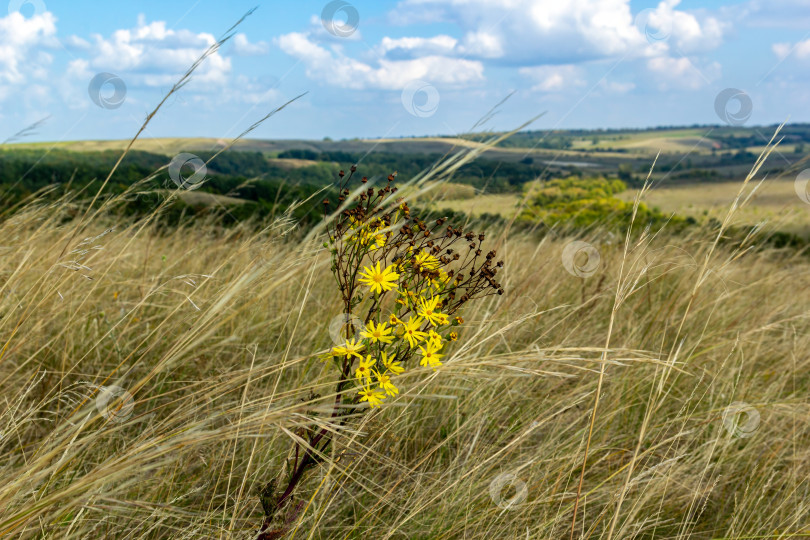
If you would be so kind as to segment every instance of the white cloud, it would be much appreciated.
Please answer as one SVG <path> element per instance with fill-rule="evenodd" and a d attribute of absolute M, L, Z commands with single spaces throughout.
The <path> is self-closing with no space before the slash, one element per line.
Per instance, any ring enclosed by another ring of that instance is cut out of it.
<path fill-rule="evenodd" d="M 519 68 L 519 73 L 530 78 L 536 82 L 531 90 L 542 92 L 557 92 L 570 90 L 576 87 L 582 87 L 585 83 L 583 70 L 577 66 L 571 65 L 564 65 L 560 66 L 550 65 L 545 66 L 527 67 Z"/>
<path fill-rule="evenodd" d="M 751 0 L 746 4 L 739 6 L 728 6 L 729 16 L 734 16 L 749 26 L 756 27 L 769 27 L 806 29 L 810 23 L 810 10 L 808 10 L 807 0 Z"/>
<path fill-rule="evenodd" d="M 56 45 L 55 37 L 56 31 L 56 19 L 49 11 L 26 19 L 20 12 L 13 12 L 4 17 L 0 17 L 0 86 L 24 84 L 29 77 L 40 78 L 47 78 L 47 68 L 50 64 L 52 59 L 50 55 L 42 52 L 40 47 L 52 47 Z M 0 97 L 8 92 L 8 88 L 0 89 Z"/>
<path fill-rule="evenodd" d="M 462 43 L 459 48 L 459 52 L 464 55 L 469 55 L 486 59 L 499 58 L 504 55 L 504 44 L 500 35 L 485 30 L 468 32 L 465 36 Z"/>
<path fill-rule="evenodd" d="M 462 37 L 448 56 L 460 56 L 508 66 L 523 66 L 573 65 L 596 60 L 624 60 L 665 58 L 655 65 L 668 62 L 676 65 L 683 63 L 675 58 L 713 49 L 720 45 L 732 25 L 704 11 L 677 10 L 680 0 L 661 0 L 656 7 L 643 14 L 654 27 L 653 34 L 663 28 L 666 39 L 648 41 L 643 21 L 638 23 L 639 13 L 633 13 L 629 0 L 402 0 L 390 18 L 400 23 L 452 23 L 459 27 Z M 536 88 L 552 88 L 557 82 L 540 82 Z M 562 72 L 556 74 L 556 80 L 561 81 L 565 78 Z"/>
<path fill-rule="evenodd" d="M 646 45 L 645 39 L 633 25 L 633 19 L 628 2 L 624 0 L 559 0 L 539 2 L 535 0 L 405 0 L 395 9 L 404 13 L 422 12 L 432 14 L 433 22 L 454 22 L 464 34 L 463 42 L 466 54 L 473 54 L 488 59 L 498 58 L 521 65 L 539 65 L 555 63 L 569 63 L 617 54 Z"/>
<path fill-rule="evenodd" d="M 624 94 L 631 91 L 636 88 L 636 84 L 631 82 L 610 81 L 606 79 L 602 79 L 599 83 L 599 87 L 603 88 L 607 92 L 615 94 Z"/>
<path fill-rule="evenodd" d="M 310 40 L 308 34 L 298 33 L 288 33 L 277 38 L 278 45 L 286 53 L 301 60 L 305 64 L 307 76 L 337 87 L 356 89 L 376 88 L 381 89 L 402 89 L 407 82 L 416 79 L 421 79 L 436 84 L 463 86 L 483 81 L 483 65 L 478 61 L 454 58 L 438 55 L 430 55 L 412 59 L 396 60 L 381 58 L 373 65 L 345 56 L 337 46 L 329 50 Z M 400 41 L 399 46 L 408 43 L 415 47 L 426 43 Z M 388 44 L 393 45 L 396 40 L 389 40 Z"/>
<path fill-rule="evenodd" d="M 455 38 L 445 35 L 439 35 L 431 38 L 413 37 L 395 38 L 384 37 L 377 48 L 378 52 L 381 56 L 398 57 L 410 57 L 432 55 L 452 54 L 457 42 Z"/>
<path fill-rule="evenodd" d="M 723 35 L 730 29 L 730 24 L 715 17 L 703 14 L 700 18 L 696 13 L 691 13 L 676 9 L 681 0 L 662 0 L 657 7 L 651 10 L 649 21 L 658 28 L 651 31 L 662 31 L 667 34 L 666 45 L 680 54 L 710 50 L 719 46 L 722 42 Z"/>
<path fill-rule="evenodd" d="M 136 28 L 115 30 L 109 38 L 94 33 L 89 54 L 89 58 L 84 66 L 83 77 L 92 72 L 109 71 L 121 76 L 129 86 L 142 85 L 156 87 L 171 85 L 198 59 L 205 50 L 217 41 L 212 34 L 204 33 L 194 33 L 188 30 L 168 30 L 164 21 L 156 21 L 148 24 L 140 17 Z M 190 86 L 198 87 L 224 84 L 231 69 L 231 61 L 217 52 L 208 57 L 202 65 L 196 70 Z"/>
<path fill-rule="evenodd" d="M 91 50 L 91 44 L 83 38 L 73 35 L 66 38 L 63 42 L 65 46 L 70 48 L 82 50 Z"/>
<path fill-rule="evenodd" d="M 790 56 L 800 60 L 805 60 L 810 59 L 810 39 L 801 41 L 794 44 L 786 43 L 777 43 L 772 46 L 772 49 L 779 59 L 782 60 Z"/>
<path fill-rule="evenodd" d="M 233 39 L 232 52 L 237 55 L 244 56 L 255 56 L 267 54 L 269 50 L 269 43 L 262 41 L 255 43 L 250 43 L 246 35 L 241 33 L 235 35 Z"/>
<path fill-rule="evenodd" d="M 486 59 L 500 59 L 508 63 L 522 65 L 564 64 L 604 58 L 659 56 L 676 48 L 681 54 L 714 48 L 719 45 L 729 25 L 703 12 L 688 12 L 676 9 L 681 0 L 662 0 L 650 14 L 657 26 L 669 29 L 669 39 L 655 43 L 648 43 L 643 28 L 636 27 L 629 0 L 403 0 L 395 10 L 401 13 L 418 13 L 423 23 L 428 13 L 432 22 L 456 23 L 465 35 L 457 49 L 464 54 Z M 399 22 L 410 22 L 401 17 Z"/>
<path fill-rule="evenodd" d="M 695 90 L 707 85 L 719 78 L 721 71 L 721 65 L 714 61 L 704 66 L 698 67 L 689 59 L 685 57 L 679 58 L 657 57 L 647 60 L 647 67 L 654 77 L 654 81 L 661 90 L 676 88 L 691 90 Z"/>

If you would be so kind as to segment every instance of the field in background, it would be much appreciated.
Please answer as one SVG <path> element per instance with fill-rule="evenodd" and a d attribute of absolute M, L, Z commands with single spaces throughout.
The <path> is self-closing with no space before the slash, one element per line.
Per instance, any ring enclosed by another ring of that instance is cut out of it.
<path fill-rule="evenodd" d="M 494 191 L 486 175 L 497 173 L 482 173 L 474 186 L 456 183 L 431 193 L 432 208 L 445 208 L 474 215 L 493 214 L 509 218 L 515 215 L 524 190 L 535 175 L 546 173 L 550 177 L 578 172 L 585 175 L 619 176 L 637 187 L 643 180 L 656 154 L 662 152 L 652 176 L 654 189 L 647 194 L 646 203 L 667 213 L 677 213 L 703 222 L 711 218 L 721 219 L 737 192 L 737 187 L 772 132 L 772 128 L 728 128 L 694 127 L 668 129 L 571 132 L 522 132 L 507 140 L 512 146 L 498 146 L 487 151 L 483 157 L 495 163 L 499 160 L 510 163 L 533 162 L 535 168 L 522 174 L 513 185 L 504 185 L 504 178 Z M 809 208 L 796 195 L 792 182 L 798 172 L 807 167 L 804 140 L 810 141 L 810 127 L 799 125 L 784 128 L 785 139 L 761 172 L 769 177 L 759 191 L 738 214 L 738 224 L 754 225 L 768 219 L 774 228 L 808 237 L 810 233 Z M 487 136 L 478 136 L 474 141 L 472 137 L 431 137 L 395 139 L 320 141 L 272 140 L 242 140 L 234 145 L 237 150 L 263 152 L 269 165 L 280 172 L 312 167 L 322 162 L 309 158 L 277 158 L 291 151 L 304 151 L 316 156 L 321 152 L 359 157 L 371 152 L 402 156 L 441 155 L 462 148 L 477 148 Z M 210 138 L 139 139 L 133 148 L 168 156 L 184 151 L 203 150 L 217 151 L 232 141 Z M 71 141 L 58 143 L 17 143 L 9 148 L 46 150 L 51 147 L 74 151 L 121 150 L 127 141 Z M 617 196 L 624 200 L 633 200 L 636 190 L 631 189 Z M 347 167 L 345 162 L 329 161 L 331 167 Z M 555 144 L 560 148 L 545 148 Z"/>
<path fill-rule="evenodd" d="M 801 200 L 796 193 L 794 182 L 785 180 L 766 180 L 738 212 L 736 220 L 739 224 L 756 225 L 766 219 L 773 228 L 810 237 L 810 205 Z M 674 213 L 694 217 L 700 220 L 712 218 L 722 220 L 728 212 L 729 205 L 738 194 L 740 186 L 736 181 L 722 183 L 672 187 L 657 187 L 649 191 L 645 198 L 646 202 L 651 206 L 657 207 L 666 213 Z M 631 202 L 636 194 L 636 190 L 629 190 L 617 196 Z"/>

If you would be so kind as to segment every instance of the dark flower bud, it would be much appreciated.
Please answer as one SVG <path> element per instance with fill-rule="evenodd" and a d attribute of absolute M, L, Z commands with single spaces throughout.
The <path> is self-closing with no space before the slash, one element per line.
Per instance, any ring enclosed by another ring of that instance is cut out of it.
<path fill-rule="evenodd" d="M 350 170 L 352 173 L 356 172 L 357 168 L 356 165 L 352 165 L 350 168 Z"/>
<path fill-rule="evenodd" d="M 340 170 L 338 174 L 339 177 L 342 178 L 346 175 L 345 174 L 343 170 Z"/>
<path fill-rule="evenodd" d="M 482 233 L 478 235 L 479 242 L 480 241 L 484 241 L 485 237 L 486 236 Z"/>

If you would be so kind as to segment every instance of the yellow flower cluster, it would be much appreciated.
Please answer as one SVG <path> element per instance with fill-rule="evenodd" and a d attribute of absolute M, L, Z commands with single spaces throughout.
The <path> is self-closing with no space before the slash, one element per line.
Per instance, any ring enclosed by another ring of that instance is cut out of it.
<path fill-rule="evenodd" d="M 332 349 L 331 354 L 352 361 L 353 357 L 359 360 L 354 372 L 354 378 L 359 387 L 359 401 L 365 401 L 372 407 L 379 407 L 387 397 L 394 397 L 400 392 L 393 379 L 405 371 L 402 362 L 417 353 L 420 357 L 420 365 L 435 370 L 442 365 L 442 350 L 446 340 L 454 341 L 459 337 L 455 331 L 442 335 L 451 324 L 450 317 L 442 311 L 445 298 L 442 291 L 451 278 L 440 269 L 439 278 L 428 281 L 417 278 L 427 270 L 435 272 L 441 263 L 425 250 L 415 254 L 409 251 L 407 258 L 383 268 L 380 261 L 363 267 L 359 274 L 359 282 L 368 288 L 375 298 L 375 304 L 382 306 L 382 298 L 389 292 L 398 295 L 393 307 L 393 313 L 384 318 L 378 309 L 379 320 L 369 320 L 361 331 L 359 340 L 352 340 Z M 416 292 L 407 288 L 419 287 Z M 456 317 L 452 325 L 459 323 Z"/>
<path fill-rule="evenodd" d="M 350 243 L 358 243 L 360 246 L 369 248 L 370 252 L 385 246 L 386 240 L 390 233 L 385 233 L 381 232 L 385 227 L 385 223 L 379 219 L 374 220 L 368 224 L 360 223 L 356 218 L 350 217 L 349 233 L 346 240 Z"/>

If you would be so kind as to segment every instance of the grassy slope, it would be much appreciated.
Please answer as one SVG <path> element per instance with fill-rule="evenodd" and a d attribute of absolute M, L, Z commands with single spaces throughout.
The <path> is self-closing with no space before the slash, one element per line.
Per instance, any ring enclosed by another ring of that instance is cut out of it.
<path fill-rule="evenodd" d="M 753 225 L 766 220 L 778 229 L 810 237 L 810 207 L 797 196 L 793 180 L 766 180 L 737 214 L 738 223 Z M 663 212 L 692 216 L 701 220 L 708 218 L 722 219 L 739 189 L 739 182 L 723 182 L 694 186 L 658 187 L 650 191 L 645 198 L 649 205 L 659 207 Z M 625 200 L 632 201 L 636 194 L 636 190 L 629 190 L 616 196 Z"/>
<path fill-rule="evenodd" d="M 558 150 L 539 148 L 498 148 L 488 151 L 488 156 L 495 156 L 499 159 L 518 160 L 528 155 L 549 160 L 555 156 L 597 159 L 616 158 L 638 158 L 660 150 L 667 151 L 687 151 L 693 148 L 702 131 L 673 129 L 668 131 L 643 132 L 617 137 L 600 136 L 600 142 L 594 146 L 589 138 L 574 140 L 574 148 L 570 150 Z M 314 150 L 340 150 L 350 152 L 364 152 L 373 147 L 378 151 L 400 153 L 444 153 L 454 149 L 478 147 L 480 143 L 460 138 L 446 137 L 415 137 L 417 138 L 328 141 L 270 140 L 248 139 L 237 142 L 236 147 L 242 149 L 273 152 L 294 148 L 308 148 Z M 134 149 L 173 155 L 183 150 L 212 149 L 231 141 L 222 139 L 208 138 L 147 138 L 136 141 Z M 66 141 L 54 143 L 20 143 L 12 146 L 46 148 L 51 146 L 79 151 L 114 149 L 123 149 L 128 141 Z M 631 152 L 615 153 L 603 151 L 609 147 L 629 149 Z M 602 150 L 597 157 L 581 151 L 590 149 Z M 699 145 L 697 149 L 700 153 L 705 145 Z"/>
<path fill-rule="evenodd" d="M 445 366 L 436 373 L 413 366 L 398 382 L 402 392 L 387 408 L 364 417 L 357 434 L 340 437 L 359 456 L 322 466 L 303 486 L 296 538 L 567 538 L 600 366 L 606 368 L 578 515 L 577 536 L 604 537 L 615 515 L 614 538 L 772 538 L 806 530 L 810 426 L 807 398 L 810 337 L 810 265 L 801 257 L 769 251 L 739 257 L 728 245 L 712 251 L 712 235 L 647 239 L 624 254 L 620 239 L 597 230 L 580 239 L 597 246 L 602 264 L 587 280 L 569 274 L 562 263 L 563 249 L 572 238 L 538 238 L 489 232 L 489 242 L 506 260 L 504 297 L 494 297 L 466 314 L 460 341 L 446 352 Z M 285 239 L 283 221 L 260 233 L 197 223 L 162 233 L 130 223 L 92 222 L 60 257 L 77 223 L 60 221 L 71 205 L 31 209 L 0 225 L 0 395 L 0 533 L 20 538 L 249 538 L 262 518 L 255 491 L 275 474 L 304 411 L 331 403 L 329 369 L 311 355 L 332 346 L 326 329 L 339 304 L 318 239 L 309 244 Z M 749 437 L 731 436 L 724 424 L 724 411 L 735 402 L 748 402 L 759 420 Z M 98 412 L 96 384 L 124 387 L 134 398 L 109 419 Z M 517 505 L 505 510 L 496 503 L 515 492 L 496 488 L 505 477 L 526 488 Z"/>

